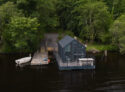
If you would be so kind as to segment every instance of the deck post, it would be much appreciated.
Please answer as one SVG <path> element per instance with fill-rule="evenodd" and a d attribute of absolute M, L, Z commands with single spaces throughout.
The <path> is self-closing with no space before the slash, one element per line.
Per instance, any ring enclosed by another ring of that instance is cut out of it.
<path fill-rule="evenodd" d="M 105 49 L 104 54 L 107 58 L 107 50 L 106 51 Z"/>

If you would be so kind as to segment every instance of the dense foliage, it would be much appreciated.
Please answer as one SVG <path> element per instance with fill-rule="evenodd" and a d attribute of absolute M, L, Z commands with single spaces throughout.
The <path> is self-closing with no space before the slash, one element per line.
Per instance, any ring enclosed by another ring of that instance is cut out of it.
<path fill-rule="evenodd" d="M 105 34 L 106 36 L 108 33 L 108 29 L 110 25 L 111 21 L 111 18 L 109 12 L 106 10 L 108 9 L 104 3 L 102 2 L 88 2 L 85 4 L 81 4 L 74 9 L 74 12 L 78 13 L 79 15 L 76 16 L 77 22 L 78 20 L 79 26 L 78 25 L 79 29 L 81 26 L 81 29 L 79 30 L 80 36 L 82 39 L 94 42 L 95 41 L 99 41 L 104 42 L 106 38 Z M 105 39 L 104 37 L 105 35 Z"/>
<path fill-rule="evenodd" d="M 21 51 L 28 52 L 34 50 L 37 48 L 37 45 L 39 41 L 39 36 L 40 38 L 38 29 L 39 25 L 38 22 L 36 18 L 32 18 L 20 17 L 12 17 L 10 22 L 7 26 L 6 30 L 4 31 L 3 36 L 5 43 L 7 47 L 6 48 L 9 46 L 9 49 L 7 50 L 12 51 L 18 51 L 23 52 Z"/>
<path fill-rule="evenodd" d="M 16 16 L 22 16 L 23 15 L 20 10 L 17 9 L 16 5 L 12 2 L 7 1 L 9 2 L 6 3 L 1 5 L 0 8 L 0 38 L 2 36 L 2 32 L 3 32 L 6 26 L 10 21 L 10 18 Z"/>
<path fill-rule="evenodd" d="M 27 51 L 31 51 L 35 50 L 38 46 L 38 44 L 44 33 L 50 32 L 69 33 L 78 37 L 84 42 L 91 43 L 95 43 L 107 45 L 113 45 L 119 47 L 120 51 L 120 52 L 125 53 L 124 32 L 124 22 L 125 4 L 125 0 L 0 0 L 0 35 L 1 41 L 5 49 L 11 48 L 15 51 L 19 51 L 20 53 L 20 50 Z"/>
<path fill-rule="evenodd" d="M 122 15 L 117 19 L 115 20 L 110 30 L 112 33 L 113 37 L 112 38 L 113 44 L 118 46 L 120 48 L 120 52 L 124 54 L 125 52 L 125 14 L 123 15 Z"/>

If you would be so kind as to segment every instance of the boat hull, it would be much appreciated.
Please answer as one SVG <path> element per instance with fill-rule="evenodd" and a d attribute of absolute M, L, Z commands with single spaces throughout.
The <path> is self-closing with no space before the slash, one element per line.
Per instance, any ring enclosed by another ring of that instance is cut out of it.
<path fill-rule="evenodd" d="M 31 58 L 32 57 L 26 57 L 24 58 L 23 58 L 16 60 L 15 61 L 16 64 L 22 64 L 30 62 Z"/>

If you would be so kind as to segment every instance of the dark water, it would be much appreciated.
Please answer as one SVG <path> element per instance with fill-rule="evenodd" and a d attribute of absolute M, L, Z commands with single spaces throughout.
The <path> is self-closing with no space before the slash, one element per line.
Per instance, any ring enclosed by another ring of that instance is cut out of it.
<path fill-rule="evenodd" d="M 56 65 L 54 64 L 47 66 L 39 67 L 41 66 L 34 67 L 28 66 L 30 65 L 23 67 L 16 67 L 14 60 L 22 56 L 22 55 L 15 54 L 7 55 L 0 55 L 0 92 L 125 92 L 125 56 L 122 56 L 116 53 L 115 54 L 111 53 L 110 52 L 107 58 L 103 58 L 102 56 L 104 55 L 100 54 L 96 55 L 96 70 L 92 71 L 93 70 L 83 70 L 77 71 L 79 70 L 71 71 L 59 71 Z"/>

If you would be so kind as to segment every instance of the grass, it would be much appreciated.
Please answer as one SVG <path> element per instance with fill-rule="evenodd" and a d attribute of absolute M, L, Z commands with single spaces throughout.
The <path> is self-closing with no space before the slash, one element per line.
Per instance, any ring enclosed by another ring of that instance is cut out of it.
<path fill-rule="evenodd" d="M 100 52 L 103 51 L 107 50 L 110 51 L 117 51 L 118 49 L 116 46 L 110 45 L 97 44 L 88 44 L 87 47 L 87 51 L 91 51 L 96 50 Z"/>

